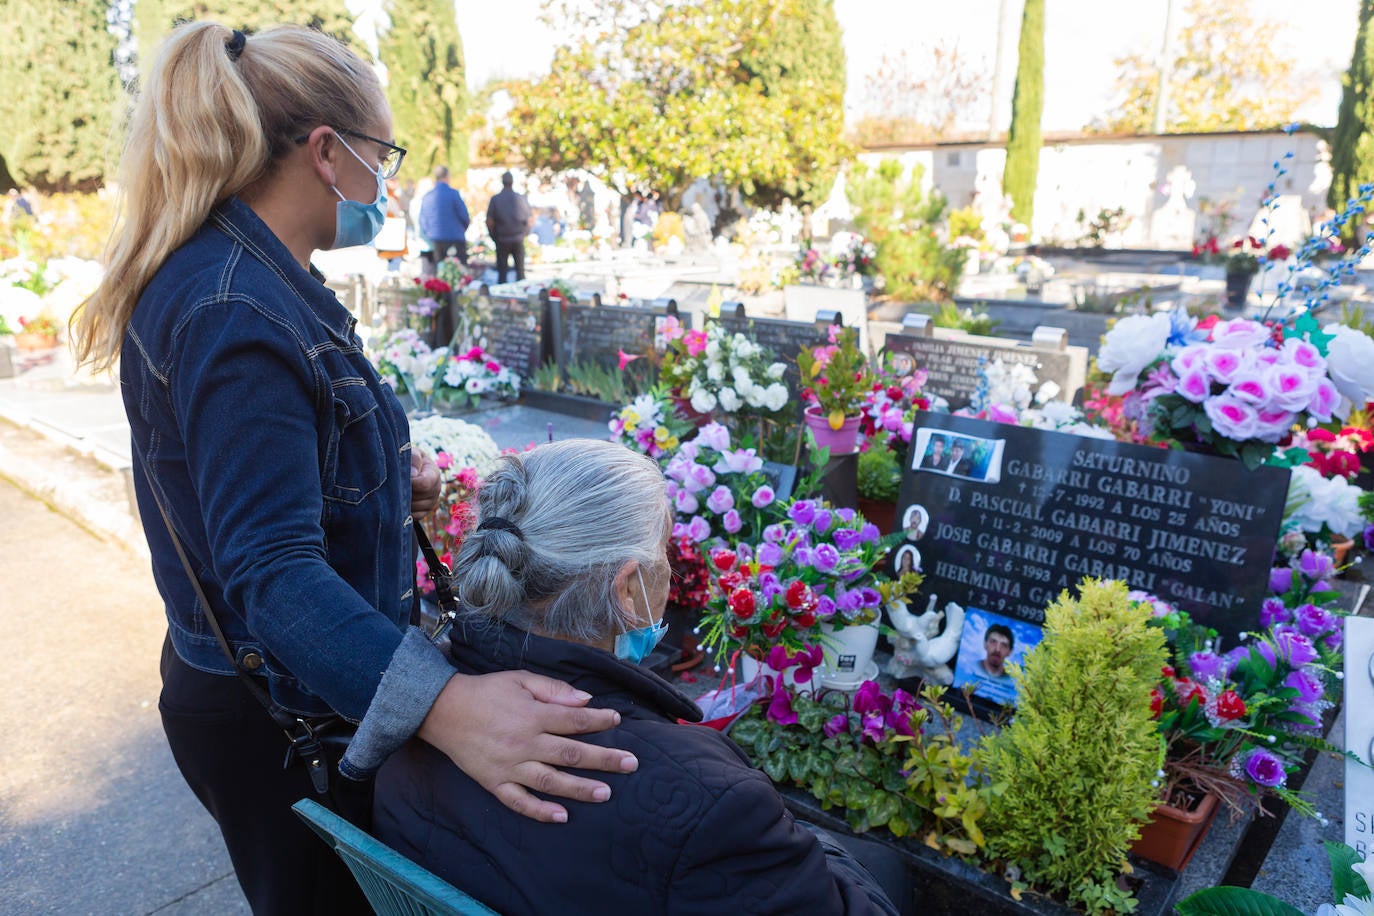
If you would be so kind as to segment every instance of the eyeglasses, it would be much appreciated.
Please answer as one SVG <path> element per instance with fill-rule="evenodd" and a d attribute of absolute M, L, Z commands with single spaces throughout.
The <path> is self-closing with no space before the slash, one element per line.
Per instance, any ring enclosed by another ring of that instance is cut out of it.
<path fill-rule="evenodd" d="M 407 153 L 406 149 L 381 139 L 348 129 L 334 128 L 337 133 L 369 141 L 377 144 L 384 149 L 385 153 L 378 166 L 378 172 L 384 180 L 389 180 L 397 175 Z M 306 142 L 309 138 L 309 134 L 296 137 L 295 142 L 299 144 Z"/>

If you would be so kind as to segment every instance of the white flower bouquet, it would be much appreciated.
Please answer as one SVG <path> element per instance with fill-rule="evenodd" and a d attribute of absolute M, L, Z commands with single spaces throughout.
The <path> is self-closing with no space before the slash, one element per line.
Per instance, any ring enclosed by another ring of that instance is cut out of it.
<path fill-rule="evenodd" d="M 760 415 L 777 414 L 789 403 L 789 393 L 782 379 L 786 369 L 783 363 L 773 361 L 768 350 L 741 333 L 732 333 L 718 322 L 713 322 L 704 330 L 684 330 L 679 326 L 664 333 L 668 348 L 661 367 L 661 381 L 690 402 L 692 409 L 702 414 L 719 413 L 727 416 L 742 412 Z"/>

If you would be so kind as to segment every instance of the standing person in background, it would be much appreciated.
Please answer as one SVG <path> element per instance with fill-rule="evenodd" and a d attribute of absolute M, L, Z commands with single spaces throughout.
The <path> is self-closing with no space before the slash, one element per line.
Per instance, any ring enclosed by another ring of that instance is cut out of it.
<path fill-rule="evenodd" d="M 164 39 L 134 104 L 118 174 L 119 218 L 109 240 L 102 282 L 82 307 L 76 323 L 79 362 L 118 371 L 136 465 L 133 480 L 155 580 L 169 625 L 161 656 L 160 718 L 177 768 L 221 831 L 241 888 L 256 915 L 372 912 L 340 859 L 292 814 L 290 804 L 317 792 L 305 764 L 288 751 L 288 738 L 241 678 L 250 679 L 287 712 L 305 719 L 334 713 L 360 724 L 331 782 L 362 782 L 413 735 L 440 750 L 502 803 L 543 822 L 567 821 L 556 796 L 605 801 L 610 787 L 557 769 L 633 771 L 634 756 L 562 736 L 607 729 L 621 720 L 613 709 L 581 708 L 592 698 L 546 677 L 516 671 L 464 677 L 410 620 L 416 583 L 413 519 L 437 506 L 441 482 L 435 460 L 414 450 L 405 411 L 366 357 L 352 318 L 310 264 L 314 251 L 371 244 L 388 207 L 385 180 L 395 177 L 407 152 L 394 143 L 392 118 L 374 69 L 345 46 L 319 31 L 287 25 L 249 35 L 209 22 L 184 22 Z M 207 604 L 220 624 L 227 651 L 211 635 Z M 179 552 L 206 593 L 202 604 Z"/>
<path fill-rule="evenodd" d="M 420 226 L 422 234 L 431 242 L 432 249 L 425 261 L 424 273 L 428 276 L 434 274 L 438 262 L 447 257 L 451 248 L 455 250 L 457 259 L 463 264 L 467 263 L 466 233 L 470 222 L 470 215 L 459 191 L 449 185 L 449 170 L 445 165 L 439 165 L 434 168 L 434 187 L 423 198 L 420 213 Z"/>
<path fill-rule="evenodd" d="M 525 196 L 513 191 L 513 175 L 507 170 L 501 177 L 503 189 L 490 200 L 487 212 L 487 229 L 494 243 L 499 283 L 507 282 L 508 266 L 513 259 L 516 281 L 525 279 L 524 260 L 524 241 L 531 228 L 531 209 Z"/>

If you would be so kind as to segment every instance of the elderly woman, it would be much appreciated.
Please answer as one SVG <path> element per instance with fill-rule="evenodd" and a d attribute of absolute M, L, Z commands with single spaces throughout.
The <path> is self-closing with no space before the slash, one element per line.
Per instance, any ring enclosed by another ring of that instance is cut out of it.
<path fill-rule="evenodd" d="M 459 593 L 465 612 L 454 629 L 451 656 L 459 671 L 473 674 L 522 669 L 566 680 L 621 716 L 618 727 L 587 738 L 630 751 L 640 760 L 637 774 L 605 778 L 613 793 L 604 804 L 569 804 L 569 823 L 559 828 L 520 817 L 497 803 L 441 753 L 415 740 L 390 759 L 378 776 L 374 831 L 386 843 L 505 914 L 560 912 L 765 913 L 893 913 L 892 906 L 867 870 L 793 820 L 769 781 L 728 738 L 710 728 L 678 723 L 701 718 L 696 706 L 639 663 L 662 638 L 670 575 L 666 549 L 672 522 L 662 475 L 654 462 L 615 443 L 570 439 L 509 457 L 478 491 L 479 525 L 465 540 L 457 559 Z"/>

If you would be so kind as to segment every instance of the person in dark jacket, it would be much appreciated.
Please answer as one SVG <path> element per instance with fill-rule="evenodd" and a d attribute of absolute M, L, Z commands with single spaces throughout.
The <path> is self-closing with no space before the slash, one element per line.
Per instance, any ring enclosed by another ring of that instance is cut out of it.
<path fill-rule="evenodd" d="M 421 234 L 431 243 L 431 249 L 425 256 L 425 273 L 430 276 L 434 273 L 438 262 L 448 256 L 449 251 L 453 250 L 458 260 L 463 264 L 467 264 L 467 251 L 466 234 L 470 221 L 470 215 L 460 192 L 449 184 L 449 171 L 446 166 L 440 165 L 433 170 L 435 185 L 422 199 L 419 220 Z"/>
<path fill-rule="evenodd" d="M 605 740 L 633 752 L 641 763 L 635 774 L 610 779 L 611 798 L 602 805 L 571 805 L 568 823 L 556 828 L 529 822 L 491 802 L 476 784 L 429 746 L 415 740 L 396 753 L 378 773 L 373 830 L 380 840 L 504 914 L 565 913 L 896 913 L 870 873 L 826 838 L 795 822 L 766 776 L 750 766 L 743 752 L 719 731 L 692 724 L 702 718 L 697 706 L 639 663 L 662 637 L 670 574 L 666 550 L 672 523 L 661 471 L 651 460 L 615 443 L 570 439 L 508 457 L 478 492 L 479 526 L 462 542 L 456 582 L 465 610 L 453 632 L 451 658 L 458 671 L 480 673 L 520 667 L 565 679 L 620 714 L 619 726 L 588 740 Z"/>
<path fill-rule="evenodd" d="M 513 190 L 513 175 L 507 170 L 501 177 L 503 189 L 492 198 L 487 208 L 487 229 L 494 243 L 499 283 L 505 283 L 513 260 L 515 280 L 525 279 L 524 260 L 524 241 L 531 228 L 531 210 L 526 197 Z"/>

